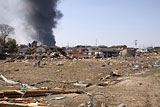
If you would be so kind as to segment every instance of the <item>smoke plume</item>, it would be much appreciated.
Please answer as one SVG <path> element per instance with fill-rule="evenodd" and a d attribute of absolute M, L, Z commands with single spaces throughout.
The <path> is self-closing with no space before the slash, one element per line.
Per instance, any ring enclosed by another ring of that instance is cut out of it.
<path fill-rule="evenodd" d="M 36 32 L 36 34 L 35 39 L 36 39 L 42 43 L 43 44 L 51 46 L 51 45 L 55 45 L 56 42 L 53 34 L 53 28 L 55 28 L 57 23 L 57 20 L 62 17 L 62 14 L 55 8 L 57 8 L 57 4 L 58 0 L 25 0 L 27 6 L 26 6 L 28 11 L 28 15 L 26 17 L 27 22 L 31 25 Z"/>
<path fill-rule="evenodd" d="M 55 45 L 56 41 L 55 40 L 53 29 L 56 28 L 57 22 L 62 16 L 61 12 L 57 10 L 57 5 L 60 0 L 0 0 L 0 18 L 1 16 L 0 24 L 7 24 L 15 28 L 15 35 L 12 35 L 12 38 L 14 38 L 20 43 L 26 44 L 33 41 L 34 40 L 36 40 L 42 44 L 50 46 L 53 45 Z"/>

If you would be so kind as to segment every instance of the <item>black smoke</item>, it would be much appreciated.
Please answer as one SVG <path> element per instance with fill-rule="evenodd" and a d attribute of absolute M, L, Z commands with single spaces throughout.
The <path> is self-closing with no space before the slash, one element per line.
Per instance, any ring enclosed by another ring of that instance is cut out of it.
<path fill-rule="evenodd" d="M 50 46 L 54 46 L 56 44 L 55 37 L 53 33 L 53 28 L 56 28 L 57 22 L 62 16 L 61 12 L 57 10 L 57 3 L 60 1 L 58 0 L 25 0 L 26 4 L 26 6 L 28 13 L 26 17 L 28 24 L 30 24 L 36 32 L 37 35 L 33 38 L 35 39 L 42 43 L 42 44 Z"/>

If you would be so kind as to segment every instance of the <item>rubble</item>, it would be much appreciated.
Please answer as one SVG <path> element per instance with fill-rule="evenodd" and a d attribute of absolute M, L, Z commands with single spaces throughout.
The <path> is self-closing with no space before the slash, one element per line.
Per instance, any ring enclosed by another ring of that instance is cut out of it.
<path fill-rule="evenodd" d="M 25 91 L 19 90 L 10 90 L 0 91 L 0 98 L 3 98 L 1 99 L 0 100 L 0 105 L 2 105 L 8 107 L 12 106 L 21 107 L 65 107 L 62 105 L 63 106 L 56 105 L 52 105 L 54 106 L 49 105 L 48 103 L 43 100 L 36 99 L 30 98 L 30 99 L 27 97 L 35 97 L 40 96 L 47 95 L 47 93 L 56 94 L 66 94 L 73 93 L 77 93 L 79 94 L 84 92 L 77 90 L 67 90 L 57 89 L 53 89 L 51 90 L 29 90 Z M 61 100 L 65 98 L 66 97 L 56 97 L 52 98 L 52 100 Z"/>
<path fill-rule="evenodd" d="M 88 105 L 85 103 L 83 103 L 78 106 L 79 107 L 86 107 Z"/>
<path fill-rule="evenodd" d="M 39 61 L 35 63 L 34 66 L 36 68 L 40 68 L 40 61 Z"/>
<path fill-rule="evenodd" d="M 111 78 L 112 77 L 120 77 L 121 75 L 117 73 L 119 72 L 110 72 L 110 74 L 104 77 L 100 78 L 100 80 L 104 80 L 103 81 Z"/>
<path fill-rule="evenodd" d="M 0 107 L 66 107 L 63 105 L 53 105 L 51 106 L 46 104 L 38 103 L 39 102 L 32 103 L 24 102 L 24 104 L 22 103 L 12 103 L 4 101 L 0 101 Z M 25 105 L 25 103 L 26 103 L 26 104 Z"/>
<path fill-rule="evenodd" d="M 102 102 L 101 107 L 107 107 L 105 103 L 103 103 Z"/>
<path fill-rule="evenodd" d="M 4 105 L 8 103 L 8 105 L 15 105 L 24 104 L 23 107 L 28 106 L 32 104 L 40 106 L 46 106 L 50 107 L 52 105 L 71 107 L 80 106 L 78 107 L 95 106 L 101 107 L 109 106 L 116 106 L 120 104 L 120 102 L 125 102 L 126 105 L 133 106 L 132 99 L 137 99 L 140 103 L 135 104 L 135 106 L 144 106 L 146 100 L 148 96 L 146 93 L 152 95 L 151 98 L 155 99 L 159 97 L 158 91 L 159 77 L 159 67 L 160 63 L 159 56 L 153 56 L 145 57 L 147 56 L 131 57 L 116 57 L 97 59 L 68 59 L 60 59 L 60 56 L 50 59 L 50 56 L 44 55 L 48 57 L 43 60 L 33 59 L 13 59 L 16 61 L 12 62 L 0 61 L 0 73 L 4 75 L 0 75 L 0 85 L 1 89 L 0 96 L 0 103 Z M 54 90 L 57 86 L 59 90 L 83 90 L 79 92 L 73 91 L 76 93 L 82 93 L 71 97 L 69 92 L 49 92 L 53 89 Z M 85 92 L 94 94 L 100 92 L 107 97 L 97 96 L 93 98 L 96 98 L 92 100 L 85 95 Z M 128 100 L 123 96 L 127 96 Z M 150 102 L 155 105 L 153 101 Z M 97 99 L 98 101 L 94 100 Z"/>
<path fill-rule="evenodd" d="M 77 83 L 74 83 L 73 85 L 81 87 L 88 87 L 92 85 L 91 83 L 86 84 L 88 83 L 86 83 L 81 82 Z"/>
<path fill-rule="evenodd" d="M 17 82 L 15 82 L 11 80 L 9 80 L 6 78 L 1 74 L 1 79 L 6 82 L 10 84 L 20 84 Z"/>
<path fill-rule="evenodd" d="M 59 66 L 63 66 L 65 64 L 60 63 L 55 65 Z"/>
<path fill-rule="evenodd" d="M 52 98 L 52 100 L 61 100 L 66 98 L 64 97 L 56 97 Z"/>
<path fill-rule="evenodd" d="M 126 105 L 122 104 L 121 104 L 117 107 L 126 107 Z"/>
<path fill-rule="evenodd" d="M 25 91 L 21 90 L 10 90 L 0 91 L 0 98 L 6 97 L 11 98 L 21 98 L 21 96 L 26 97 L 30 97 L 35 96 L 33 97 L 38 96 L 45 95 L 46 93 L 59 94 L 65 94 L 72 93 L 76 93 L 80 94 L 84 92 L 83 91 L 77 90 L 67 90 L 57 89 L 54 89 L 50 90 L 29 90 Z"/>
<path fill-rule="evenodd" d="M 88 103 L 87 107 L 94 107 L 94 104 L 92 102 L 88 102 Z"/>
<path fill-rule="evenodd" d="M 159 67 L 160 65 L 156 64 L 154 65 L 152 66 L 154 67 Z"/>

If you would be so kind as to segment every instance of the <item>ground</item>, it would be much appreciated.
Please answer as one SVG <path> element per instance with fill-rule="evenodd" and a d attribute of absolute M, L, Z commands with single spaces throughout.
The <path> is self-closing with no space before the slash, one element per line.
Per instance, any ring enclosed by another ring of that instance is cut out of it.
<path fill-rule="evenodd" d="M 34 65 L 37 60 L 25 60 L 5 61 L 0 61 L 0 73 L 8 79 L 11 80 L 39 88 L 43 87 L 47 87 L 50 89 L 58 88 L 67 89 L 76 89 L 81 90 L 85 92 L 85 94 L 76 94 L 60 95 L 54 96 L 56 95 L 50 95 L 42 98 L 46 100 L 51 104 L 55 104 L 64 105 L 67 107 L 77 107 L 92 101 L 95 107 L 100 107 L 101 104 L 104 103 L 109 107 L 116 107 L 121 104 L 125 104 L 128 107 L 160 107 L 160 66 L 156 66 L 160 64 L 160 56 L 152 56 L 148 57 L 144 56 L 145 57 L 135 57 L 137 58 L 130 57 L 126 58 L 122 57 L 103 59 L 83 59 L 79 60 L 73 59 L 75 60 L 59 59 L 44 59 L 41 63 L 41 68 L 35 68 Z M 4 90 L 21 89 L 21 85 L 12 85 L 7 83 L 0 79 L 0 90 Z M 82 83 L 89 84 L 88 87 L 75 86 L 74 83 Z M 58 97 L 65 97 L 61 100 L 53 100 L 53 97 Z M 110 72 L 114 72 L 118 75 L 113 76 Z"/>

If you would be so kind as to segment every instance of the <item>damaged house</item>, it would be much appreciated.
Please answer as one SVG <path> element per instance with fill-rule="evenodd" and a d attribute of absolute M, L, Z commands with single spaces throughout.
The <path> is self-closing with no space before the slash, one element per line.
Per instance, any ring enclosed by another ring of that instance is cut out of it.
<path fill-rule="evenodd" d="M 18 53 L 22 54 L 26 54 L 29 50 L 29 48 L 22 48 L 18 50 Z"/>
<path fill-rule="evenodd" d="M 96 46 L 91 46 L 93 47 L 89 47 L 88 50 L 88 54 L 91 55 L 95 55 L 99 54 L 99 48 Z"/>
<path fill-rule="evenodd" d="M 88 48 L 87 47 L 89 46 L 84 47 L 86 46 L 75 46 L 77 47 L 72 47 L 71 49 L 71 47 L 67 49 L 66 50 L 67 55 L 71 57 L 72 58 L 81 58 L 79 59 L 85 58 L 89 58 L 90 57 Z"/>
<path fill-rule="evenodd" d="M 126 45 L 118 45 L 116 46 L 112 46 L 109 48 L 113 48 L 117 50 L 121 51 L 128 48 L 127 47 Z"/>
<path fill-rule="evenodd" d="M 61 48 L 57 46 L 50 46 L 52 47 L 47 47 L 46 49 L 47 53 L 51 56 L 50 57 L 54 58 L 52 57 L 63 57 L 67 55 L 65 51 L 65 48 Z"/>
<path fill-rule="evenodd" d="M 158 53 L 159 55 L 160 51 L 160 47 L 154 47 L 154 51 Z"/>
<path fill-rule="evenodd" d="M 94 47 L 90 47 L 88 48 L 89 52 L 89 55 L 95 56 L 97 58 L 102 58 L 113 57 L 117 57 L 118 56 L 120 51 L 116 49 L 112 48 L 109 48 L 105 46 L 98 46 L 100 47 L 92 46 Z"/>
<path fill-rule="evenodd" d="M 101 58 L 114 57 L 115 57 L 119 56 L 119 53 L 120 51 L 113 48 L 99 48 L 99 54 Z"/>
<path fill-rule="evenodd" d="M 126 49 L 125 49 L 121 51 L 120 52 L 120 56 L 127 57 L 135 57 L 136 55 L 136 53 L 137 49 L 135 48 L 128 48 Z"/>

